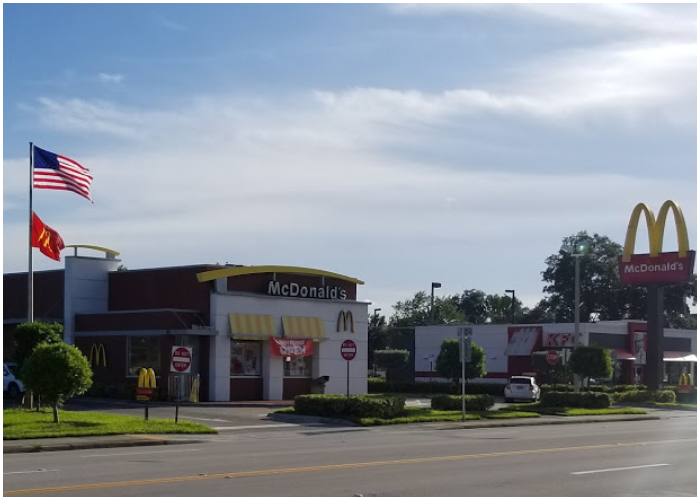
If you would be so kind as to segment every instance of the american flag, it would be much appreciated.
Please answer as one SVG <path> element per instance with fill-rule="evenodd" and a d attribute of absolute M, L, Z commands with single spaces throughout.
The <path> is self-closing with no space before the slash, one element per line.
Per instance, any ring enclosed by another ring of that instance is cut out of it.
<path fill-rule="evenodd" d="M 34 166 L 34 187 L 38 189 L 49 189 L 73 191 L 91 201 L 90 194 L 90 189 L 93 178 L 89 170 L 73 160 L 33 146 Z"/>

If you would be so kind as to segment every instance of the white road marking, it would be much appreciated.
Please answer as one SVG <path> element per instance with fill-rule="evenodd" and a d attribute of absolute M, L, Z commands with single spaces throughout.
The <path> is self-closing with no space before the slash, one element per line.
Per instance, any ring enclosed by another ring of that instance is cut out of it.
<path fill-rule="evenodd" d="M 570 474 L 575 475 L 590 474 L 597 473 L 618 471 L 638 469 L 655 467 L 668 466 L 672 464 L 651 464 L 649 465 L 645 465 L 625 467 L 607 469 L 587 471 L 573 472 Z"/>
<path fill-rule="evenodd" d="M 214 421 L 219 422 L 230 422 L 230 421 L 222 419 L 216 419 L 200 418 L 185 416 L 182 415 L 178 417 L 181 418 L 192 420 Z"/>
<path fill-rule="evenodd" d="M 283 423 L 281 424 L 252 425 L 243 426 L 223 427 L 213 427 L 214 429 L 219 430 L 236 430 L 253 429 L 276 428 L 294 427 L 307 426 L 320 426 L 324 424 L 312 423 L 301 424 L 289 423 Z"/>
<path fill-rule="evenodd" d="M 137 455 L 152 454 L 158 454 L 173 453 L 173 449 L 168 451 L 158 451 L 138 452 L 126 453 L 104 454 L 82 455 L 81 454 L 81 458 L 106 457 L 115 456 Z M 180 449 L 178 448 L 177 452 L 199 451 L 199 449 Z"/>
<path fill-rule="evenodd" d="M 2 473 L 5 475 L 10 474 L 17 474 L 34 473 L 49 472 L 53 472 L 60 471 L 57 469 L 48 470 L 42 469 L 38 469 L 40 470 L 27 471 L 7 472 Z"/>

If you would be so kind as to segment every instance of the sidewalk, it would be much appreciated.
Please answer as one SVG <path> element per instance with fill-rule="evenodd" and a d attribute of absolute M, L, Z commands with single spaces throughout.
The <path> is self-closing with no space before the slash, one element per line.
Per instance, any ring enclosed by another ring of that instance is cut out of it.
<path fill-rule="evenodd" d="M 3 440 L 3 453 L 24 453 L 104 448 L 191 444 L 206 440 L 192 434 L 165 434 L 163 435 L 121 435 L 9 440 Z M 401 425 L 419 426 L 436 430 L 444 430 L 545 425 L 648 420 L 659 420 L 663 417 L 657 414 L 645 415 L 617 415 L 568 417 L 546 416 L 534 418 L 499 420 L 484 420 L 460 422 L 437 422 L 406 424 Z M 307 416 L 283 415 L 271 413 L 269 416 L 274 420 L 302 425 L 323 423 L 329 425 L 356 426 L 356 424 L 341 420 Z"/>

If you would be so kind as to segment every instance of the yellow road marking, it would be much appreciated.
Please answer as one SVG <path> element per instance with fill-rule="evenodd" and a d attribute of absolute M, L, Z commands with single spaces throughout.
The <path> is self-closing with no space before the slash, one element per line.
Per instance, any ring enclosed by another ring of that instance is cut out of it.
<path fill-rule="evenodd" d="M 269 475 L 298 473 L 380 466 L 412 464 L 510 456 L 533 454 L 615 448 L 690 441 L 697 441 L 697 438 L 684 439 L 610 444 L 512 451 L 452 456 L 431 457 L 360 463 L 353 463 L 302 467 L 241 472 L 220 473 L 216 474 L 126 481 L 63 486 L 21 490 L 4 491 L 3 495 L 32 495 L 61 492 L 136 486 L 230 478 L 238 478 Z"/>

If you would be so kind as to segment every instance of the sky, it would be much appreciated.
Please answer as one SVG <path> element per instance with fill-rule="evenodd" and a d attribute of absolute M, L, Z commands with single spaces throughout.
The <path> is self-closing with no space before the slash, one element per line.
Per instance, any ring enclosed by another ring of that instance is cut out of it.
<path fill-rule="evenodd" d="M 74 193 L 36 189 L 32 208 L 68 244 L 86 244 L 115 249 L 128 269 L 204 264 L 292 265 L 332 271 L 364 280 L 357 296 L 389 317 L 393 305 L 439 282 L 438 297 L 475 289 L 498 295 L 511 288 L 527 308 L 543 298 L 545 258 L 558 252 L 564 238 L 585 230 L 623 244 L 632 209 L 641 201 L 657 212 L 665 200 L 675 200 L 684 212 L 692 248 L 697 248 L 697 6 L 691 4 L 3 4 L 3 273 L 28 271 L 29 143 L 78 161 L 93 173 L 92 203 Z M 34 270 L 59 269 L 64 266 L 34 251 Z M 668 221 L 663 250 L 678 249 L 672 221 Z M 649 252 L 645 228 L 637 236 L 637 253 Z"/>

